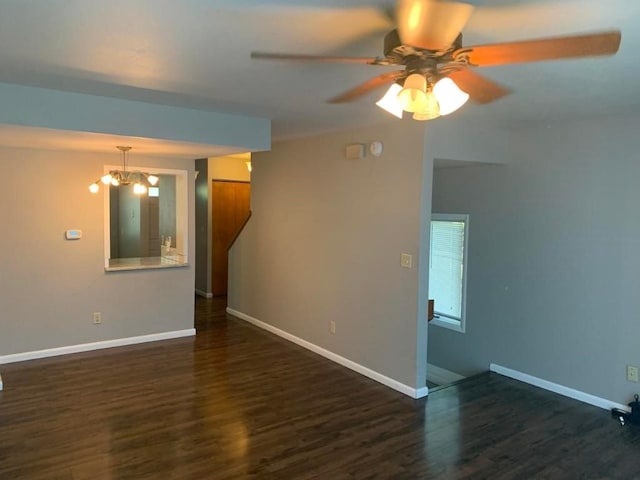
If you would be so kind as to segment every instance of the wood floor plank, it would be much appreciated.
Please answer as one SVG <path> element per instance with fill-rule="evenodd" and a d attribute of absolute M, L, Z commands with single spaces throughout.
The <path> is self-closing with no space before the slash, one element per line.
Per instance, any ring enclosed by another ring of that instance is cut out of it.
<path fill-rule="evenodd" d="M 196 299 L 196 338 L 185 338 L 2 366 L 5 389 L 0 395 L 0 479 L 67 480 L 108 479 L 302 479 L 495 479 L 640 478 L 640 429 L 618 427 L 607 412 L 489 372 L 434 392 L 426 399 L 416 401 L 224 313 L 224 299 Z"/>

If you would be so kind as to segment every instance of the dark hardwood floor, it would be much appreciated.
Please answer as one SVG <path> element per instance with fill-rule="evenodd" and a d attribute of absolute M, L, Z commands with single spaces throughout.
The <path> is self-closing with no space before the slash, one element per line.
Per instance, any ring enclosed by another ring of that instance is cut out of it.
<path fill-rule="evenodd" d="M 1 366 L 5 389 L 0 395 L 0 479 L 335 479 L 515 479 L 640 478 L 640 429 L 622 428 L 606 412 L 489 372 L 435 392 L 424 400 L 414 400 L 225 314 L 223 300 L 197 300 L 197 338 L 181 339 Z"/>

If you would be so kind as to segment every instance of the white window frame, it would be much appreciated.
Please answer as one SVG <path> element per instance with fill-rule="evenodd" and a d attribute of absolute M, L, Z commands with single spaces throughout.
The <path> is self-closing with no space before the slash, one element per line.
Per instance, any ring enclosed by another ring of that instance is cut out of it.
<path fill-rule="evenodd" d="M 467 288 L 468 266 L 468 247 L 469 225 L 469 214 L 437 214 L 433 213 L 430 220 L 441 221 L 464 222 L 464 241 L 462 285 L 461 304 L 461 310 L 460 319 L 449 316 L 438 311 L 438 305 L 436 301 L 434 308 L 434 317 L 430 324 L 445 328 L 461 333 L 465 333 L 466 327 L 466 306 Z M 430 229 L 430 256 L 431 254 L 431 227 Z"/>

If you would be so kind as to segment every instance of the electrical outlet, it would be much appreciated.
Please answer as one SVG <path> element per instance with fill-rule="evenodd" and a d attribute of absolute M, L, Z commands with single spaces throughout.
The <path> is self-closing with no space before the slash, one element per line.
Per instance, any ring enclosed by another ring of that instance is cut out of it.
<path fill-rule="evenodd" d="M 638 367 L 629 365 L 627 367 L 627 381 L 632 382 L 639 382 L 639 371 Z"/>
<path fill-rule="evenodd" d="M 101 324 L 101 312 L 94 312 L 93 315 L 93 324 Z"/>
<path fill-rule="evenodd" d="M 336 325 L 335 321 L 330 321 L 330 332 L 331 334 L 335 334 L 336 332 Z"/>

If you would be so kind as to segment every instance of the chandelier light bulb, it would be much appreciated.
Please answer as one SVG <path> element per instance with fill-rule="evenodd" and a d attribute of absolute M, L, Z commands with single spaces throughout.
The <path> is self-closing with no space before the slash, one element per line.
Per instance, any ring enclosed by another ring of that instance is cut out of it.
<path fill-rule="evenodd" d="M 118 179 L 114 177 L 113 177 L 110 182 L 112 186 L 119 186 L 120 183 Z"/>
<path fill-rule="evenodd" d="M 107 185 L 111 183 L 112 179 L 112 175 L 109 173 L 104 175 L 103 175 L 100 180 L 105 185 Z"/>
<path fill-rule="evenodd" d="M 89 186 L 89 191 L 94 194 L 99 192 L 99 185 L 96 183 L 94 183 Z"/>
<path fill-rule="evenodd" d="M 147 178 L 147 180 L 151 186 L 155 186 L 159 181 L 159 177 L 158 177 L 154 175 L 148 175 Z"/>
<path fill-rule="evenodd" d="M 139 195 L 145 194 L 147 190 L 145 186 L 140 183 L 136 183 L 133 187 L 133 193 Z"/>

